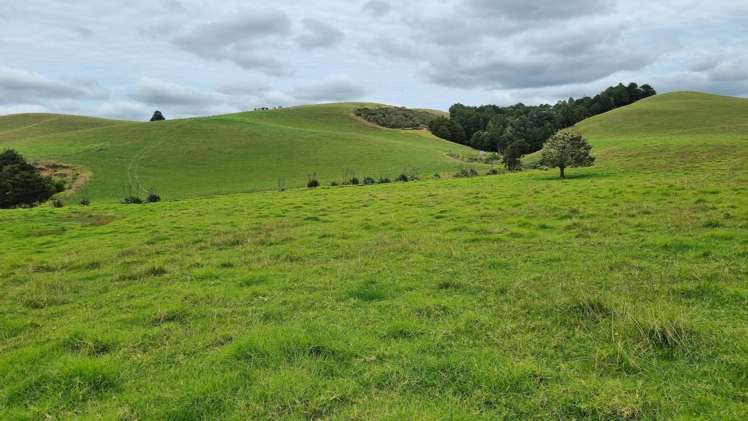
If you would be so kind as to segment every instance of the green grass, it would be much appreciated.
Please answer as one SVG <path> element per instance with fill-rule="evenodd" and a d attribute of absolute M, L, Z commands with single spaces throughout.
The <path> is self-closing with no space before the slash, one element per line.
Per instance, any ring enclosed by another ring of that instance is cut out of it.
<path fill-rule="evenodd" d="M 325 184 L 342 180 L 348 175 L 394 178 L 402 173 L 422 176 L 440 172 L 453 172 L 465 164 L 450 158 L 446 154 L 474 153 L 471 149 L 439 139 L 426 132 L 392 130 L 375 127 L 354 117 L 351 110 L 362 104 L 333 104 L 153 123 L 120 122 L 64 116 L 26 115 L 0 117 L 0 148 L 14 148 L 34 159 L 56 161 L 79 166 L 91 173 L 89 181 L 71 200 L 84 196 L 96 201 L 116 201 L 132 193 L 143 195 L 150 188 L 154 188 L 167 200 L 260 190 L 301 187 L 315 174 Z"/>
<path fill-rule="evenodd" d="M 675 129 L 619 137 L 624 109 L 596 119 L 589 133 L 598 160 L 596 167 L 570 170 L 569 179 L 559 180 L 555 171 L 535 171 L 487 177 L 231 195 L 135 206 L 101 204 L 0 212 L 0 380 L 0 418 L 209 419 L 499 419 L 746 419 L 748 409 L 748 126 L 731 120 L 733 129 L 692 134 L 714 118 L 695 114 Z M 663 107 L 658 101 L 677 103 L 677 96 L 665 95 L 638 106 Z M 655 127 L 647 118 L 673 118 L 665 113 L 637 117 L 636 122 Z"/>

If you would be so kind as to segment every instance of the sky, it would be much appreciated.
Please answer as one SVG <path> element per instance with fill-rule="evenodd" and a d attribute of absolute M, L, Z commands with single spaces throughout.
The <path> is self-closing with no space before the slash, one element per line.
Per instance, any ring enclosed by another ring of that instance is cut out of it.
<path fill-rule="evenodd" d="M 265 106 L 289 106 L 321 102 L 366 101 L 421 108 L 447 109 L 454 103 L 472 104 L 554 103 L 560 99 L 590 95 L 619 82 L 651 83 L 659 92 L 692 90 L 748 97 L 748 0 L 417 0 L 284 0 L 262 1 L 221 0 L 130 0 L 123 2 L 80 0 L 0 0 L 0 113 L 49 112 L 87 115 L 146 121 L 157 108 L 169 119 L 237 112 Z"/>

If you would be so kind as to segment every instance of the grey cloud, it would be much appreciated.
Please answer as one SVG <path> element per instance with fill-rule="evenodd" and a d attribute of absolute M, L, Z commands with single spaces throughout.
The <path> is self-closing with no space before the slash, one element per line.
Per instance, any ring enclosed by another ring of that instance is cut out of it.
<path fill-rule="evenodd" d="M 231 61 L 246 69 L 255 69 L 273 74 L 283 74 L 281 64 L 275 60 L 268 59 L 266 55 L 258 52 L 260 41 L 267 44 L 271 38 L 281 39 L 290 35 L 291 21 L 285 13 L 275 10 L 266 10 L 241 15 L 230 19 L 198 25 L 187 32 L 174 37 L 173 42 L 177 47 L 206 59 Z M 264 49 L 273 45 L 263 45 Z"/>
<path fill-rule="evenodd" d="M 362 9 L 367 13 L 373 16 L 377 17 L 381 17 L 387 15 L 391 11 L 392 7 L 390 3 L 386 1 L 380 0 L 370 0 L 363 5 Z"/>
<path fill-rule="evenodd" d="M 490 56 L 478 55 L 471 60 L 454 61 L 450 60 L 441 60 L 430 64 L 428 75 L 434 82 L 452 87 L 467 88 L 482 87 L 496 89 L 511 89 L 562 85 L 576 83 L 592 82 L 620 71 L 637 70 L 652 62 L 652 58 L 648 54 L 623 50 L 603 48 L 583 54 L 570 57 L 555 55 L 537 55 L 521 57 L 511 56 Z"/>
<path fill-rule="evenodd" d="M 344 33 L 333 26 L 324 22 L 314 19 L 304 19 L 302 24 L 306 27 L 306 32 L 300 36 L 297 40 L 300 46 L 307 48 L 317 48 L 330 47 L 343 41 L 345 37 Z"/>
<path fill-rule="evenodd" d="M 39 74 L 8 67 L 0 66 L 0 103 L 10 104 L 15 103 L 27 103 L 31 101 L 77 99 L 101 99 L 108 96 L 108 92 L 93 81 L 77 82 L 64 82 L 50 79 Z"/>
<path fill-rule="evenodd" d="M 723 62 L 718 64 L 708 71 L 707 75 L 711 81 L 720 82 L 733 82 L 748 81 L 748 58 L 742 57 Z"/>
<path fill-rule="evenodd" d="M 146 119 L 150 118 L 154 110 L 145 104 L 135 102 L 123 101 L 118 101 L 111 103 L 105 103 L 98 107 L 97 108 L 97 113 L 99 116 L 113 118 L 140 121 L 146 121 Z"/>
<path fill-rule="evenodd" d="M 73 32 L 80 37 L 85 38 L 89 38 L 93 36 L 94 32 L 90 29 L 83 26 L 76 26 L 72 28 Z"/>
<path fill-rule="evenodd" d="M 359 46 L 369 53 L 378 56 L 391 59 L 413 59 L 422 55 L 422 50 L 419 50 L 418 46 L 411 42 L 399 39 L 395 39 L 386 37 L 376 37 L 376 38 L 363 42 Z"/>
<path fill-rule="evenodd" d="M 311 84 L 297 88 L 295 93 L 295 97 L 301 100 L 312 101 L 346 101 L 359 99 L 366 94 L 366 90 L 346 76 L 336 76 L 321 82 Z"/>
<path fill-rule="evenodd" d="M 150 78 L 142 78 L 136 85 L 130 95 L 134 99 L 149 105 L 157 107 L 166 106 L 173 106 L 202 109 L 216 104 L 219 100 L 215 95 L 179 85 Z"/>
<path fill-rule="evenodd" d="M 466 5 L 475 15 L 489 17 L 501 17 L 511 20 L 520 20 L 524 21 L 535 20 L 555 20 L 609 13 L 614 9 L 615 4 L 614 0 L 585 0 L 545 1 L 511 0 L 467 0 Z"/>

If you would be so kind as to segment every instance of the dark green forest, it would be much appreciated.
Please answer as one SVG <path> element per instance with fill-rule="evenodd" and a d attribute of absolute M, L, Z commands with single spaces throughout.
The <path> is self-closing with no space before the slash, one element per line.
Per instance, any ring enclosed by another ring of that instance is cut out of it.
<path fill-rule="evenodd" d="M 640 86 L 635 83 L 610 87 L 593 97 L 563 100 L 554 105 L 545 104 L 534 106 L 528 106 L 521 103 L 505 107 L 486 105 L 475 107 L 456 104 L 450 107 L 450 118 L 440 117 L 430 122 L 429 128 L 433 134 L 444 139 L 469 146 L 480 150 L 500 153 L 510 160 L 516 160 L 522 155 L 539 151 L 546 140 L 559 130 L 570 127 L 587 118 L 625 106 L 656 94 L 656 90 L 647 84 Z"/>
<path fill-rule="evenodd" d="M 380 107 L 374 108 L 362 107 L 354 110 L 354 114 L 370 122 L 386 128 L 401 129 L 418 129 L 427 128 L 432 121 L 438 116 L 432 112 L 415 110 L 402 107 Z"/>

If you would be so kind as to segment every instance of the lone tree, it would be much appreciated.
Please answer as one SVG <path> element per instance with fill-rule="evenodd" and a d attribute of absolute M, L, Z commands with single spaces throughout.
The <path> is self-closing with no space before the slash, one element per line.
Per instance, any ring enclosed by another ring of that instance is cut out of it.
<path fill-rule="evenodd" d="M 45 201 L 64 188 L 61 184 L 56 184 L 50 177 L 43 177 L 35 167 L 27 162 L 20 154 L 13 150 L 6 150 L 0 154 L 0 208 L 12 208 L 22 206 L 31 206 Z"/>
<path fill-rule="evenodd" d="M 161 112 L 157 110 L 158 111 L 155 111 L 150 121 L 152 122 L 157 121 L 162 121 L 166 120 L 162 113 Z"/>
<path fill-rule="evenodd" d="M 565 179 L 565 169 L 571 167 L 588 167 L 594 164 L 595 158 L 590 155 L 591 147 L 578 131 L 561 131 L 552 136 L 545 144 L 541 152 L 542 157 L 541 162 L 550 168 L 558 167 L 560 170 L 560 177 Z"/>

